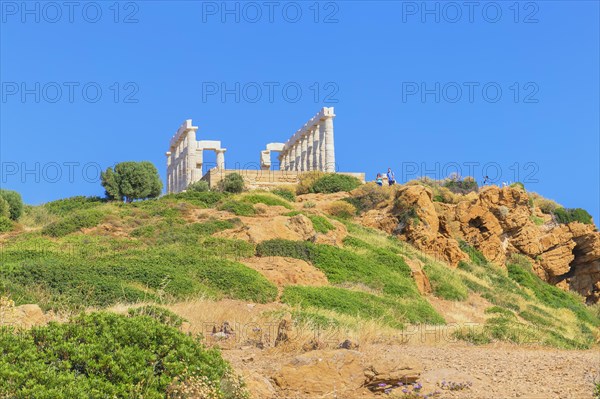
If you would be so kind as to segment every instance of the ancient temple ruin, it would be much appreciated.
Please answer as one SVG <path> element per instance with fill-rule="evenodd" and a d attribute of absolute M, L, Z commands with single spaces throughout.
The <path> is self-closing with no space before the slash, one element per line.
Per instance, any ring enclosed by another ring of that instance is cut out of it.
<path fill-rule="evenodd" d="M 271 166 L 270 155 L 271 151 L 278 151 L 280 170 L 293 171 L 315 171 L 335 172 L 335 156 L 334 141 L 333 120 L 335 116 L 333 107 L 323 107 L 320 112 L 313 117 L 297 131 L 294 134 L 285 144 L 279 143 L 272 143 L 268 144 L 266 150 L 261 152 L 261 169 L 265 170 L 269 170 Z"/>
<path fill-rule="evenodd" d="M 225 164 L 224 154 L 226 149 L 221 147 L 221 142 L 212 140 L 196 140 L 196 134 L 198 127 L 192 125 L 192 120 L 186 120 L 179 128 L 170 141 L 169 150 L 166 154 L 167 158 L 167 193 L 176 193 L 185 190 L 189 184 L 198 181 L 202 178 L 203 156 L 205 150 L 215 151 L 216 155 L 216 160 L 217 168 L 223 169 Z"/>
<path fill-rule="evenodd" d="M 171 140 L 167 157 L 167 193 L 177 193 L 183 191 L 192 183 L 201 180 L 207 181 L 211 187 L 215 185 L 228 174 L 233 173 L 241 174 L 249 187 L 254 188 L 296 183 L 300 173 L 311 171 L 336 172 L 336 168 L 333 123 L 335 116 L 333 107 L 324 107 L 314 116 L 291 136 L 285 143 L 274 142 L 266 145 L 265 149 L 260 152 L 260 170 L 226 170 L 224 154 L 226 149 L 221 147 L 221 141 L 205 140 L 198 141 L 196 135 L 198 127 L 192 125 L 192 120 L 186 120 L 179 128 Z M 206 150 L 216 151 L 216 167 L 209 170 L 203 175 L 203 153 Z M 272 169 L 272 163 L 271 159 L 272 151 L 278 153 L 278 170 Z M 364 181 L 365 176 L 361 173 L 344 173 L 355 176 Z"/>

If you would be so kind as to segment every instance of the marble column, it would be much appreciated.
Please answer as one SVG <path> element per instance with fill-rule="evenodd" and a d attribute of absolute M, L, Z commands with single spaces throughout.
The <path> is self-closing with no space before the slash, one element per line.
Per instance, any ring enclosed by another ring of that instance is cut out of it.
<path fill-rule="evenodd" d="M 305 134 L 301 136 L 300 140 L 301 156 L 301 160 L 300 164 L 301 168 L 300 169 L 301 171 L 305 171 L 307 170 L 306 165 L 307 167 L 307 139 Z"/>
<path fill-rule="evenodd" d="M 171 192 L 170 186 L 171 188 L 171 152 L 166 152 L 165 154 L 167 158 L 167 182 L 166 186 L 167 190 L 167 194 Z"/>
<path fill-rule="evenodd" d="M 297 140 L 294 144 L 295 162 L 295 169 L 293 170 L 300 171 L 301 169 L 301 147 L 299 142 Z"/>
<path fill-rule="evenodd" d="M 325 157 L 326 155 L 325 164 L 325 172 L 335 172 L 335 155 L 334 146 L 333 123 L 333 116 L 328 116 L 322 124 L 324 126 L 325 146 Z"/>
<path fill-rule="evenodd" d="M 310 128 L 307 133 L 307 170 L 311 171 L 312 169 L 313 171 L 313 152 L 314 154 L 313 147 L 314 141 L 313 132 L 312 128 Z"/>
<path fill-rule="evenodd" d="M 215 150 L 216 154 L 216 158 L 217 168 L 221 170 L 224 170 L 225 168 L 225 159 L 224 154 L 226 150 L 224 149 L 219 149 Z"/>
<path fill-rule="evenodd" d="M 326 148 L 325 137 L 325 127 L 323 123 L 319 123 L 319 161 L 320 165 L 319 166 L 319 170 L 324 171 L 325 171 L 326 163 L 326 153 L 325 146 Z"/>

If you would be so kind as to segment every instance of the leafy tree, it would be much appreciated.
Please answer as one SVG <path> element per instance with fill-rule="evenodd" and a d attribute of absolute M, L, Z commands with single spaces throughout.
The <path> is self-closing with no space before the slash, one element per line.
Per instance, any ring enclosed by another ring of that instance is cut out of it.
<path fill-rule="evenodd" d="M 106 196 L 110 199 L 115 199 L 124 200 L 129 203 L 136 199 L 156 198 L 161 194 L 162 188 L 162 184 L 156 168 L 152 163 L 145 161 L 143 162 L 123 162 L 115 165 L 114 169 L 109 167 L 106 171 L 101 174 L 102 185 L 105 189 Z"/>
<path fill-rule="evenodd" d="M 245 186 L 244 179 L 240 174 L 236 173 L 228 174 L 224 179 L 219 182 L 219 187 L 220 191 L 232 193 L 240 193 L 244 190 Z"/>
<path fill-rule="evenodd" d="M 206 192 L 210 191 L 210 188 L 208 182 L 204 181 L 198 181 L 193 183 L 192 183 L 186 188 L 186 192 Z"/>
<path fill-rule="evenodd" d="M 0 198 L 2 198 L 8 203 L 9 207 L 9 215 L 10 219 L 14 220 L 18 220 L 22 213 L 23 209 L 23 202 L 20 194 L 16 191 L 0 189 Z"/>

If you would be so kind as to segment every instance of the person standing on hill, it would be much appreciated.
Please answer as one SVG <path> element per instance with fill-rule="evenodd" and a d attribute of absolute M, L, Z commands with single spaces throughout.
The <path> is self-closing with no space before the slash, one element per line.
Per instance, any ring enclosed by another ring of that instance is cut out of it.
<path fill-rule="evenodd" d="M 387 177 L 389 186 L 391 186 L 395 184 L 395 176 L 391 169 L 392 168 L 388 168 Z"/>
<path fill-rule="evenodd" d="M 378 186 L 382 186 L 383 185 L 383 181 L 381 173 L 378 173 L 376 179 L 376 181 L 375 181 Z"/>

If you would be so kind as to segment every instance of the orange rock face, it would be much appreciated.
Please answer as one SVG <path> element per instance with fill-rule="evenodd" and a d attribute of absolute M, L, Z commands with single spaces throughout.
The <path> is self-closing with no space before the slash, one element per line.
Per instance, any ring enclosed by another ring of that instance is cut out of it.
<path fill-rule="evenodd" d="M 491 186 L 483 188 L 477 195 L 465 196 L 463 201 L 453 204 L 434 203 L 432 192 L 429 188 L 419 185 L 402 186 L 396 193 L 392 204 L 387 208 L 367 212 L 361 219 L 363 224 L 397 234 L 400 239 L 407 241 L 419 249 L 446 262 L 454 267 L 462 260 L 468 260 L 467 255 L 459 248 L 459 241 L 463 240 L 481 252 L 488 260 L 497 264 L 504 264 L 510 254 L 520 254 L 529 257 L 537 274 L 543 279 L 562 288 L 574 290 L 585 296 L 588 302 L 593 303 L 600 301 L 600 235 L 595 226 L 574 222 L 566 225 L 556 224 L 546 215 L 542 215 L 543 225 L 536 225 L 533 217 L 540 218 L 539 210 L 530 207 L 528 194 L 520 188 Z"/>

